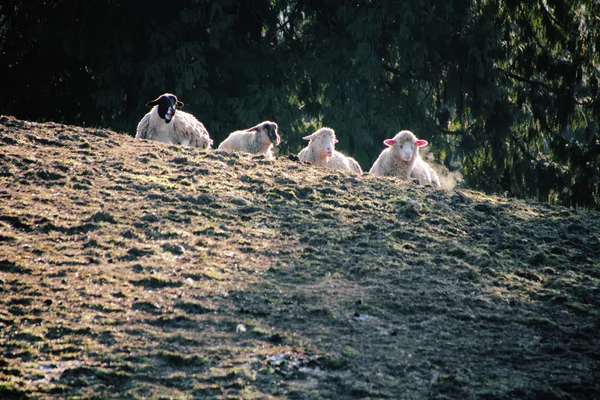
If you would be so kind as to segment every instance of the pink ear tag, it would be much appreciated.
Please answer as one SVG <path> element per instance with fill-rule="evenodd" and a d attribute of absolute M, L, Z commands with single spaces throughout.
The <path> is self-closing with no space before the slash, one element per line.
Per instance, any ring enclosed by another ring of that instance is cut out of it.
<path fill-rule="evenodd" d="M 425 140 L 418 139 L 415 143 L 417 147 L 423 147 L 428 145 L 428 142 Z"/>
<path fill-rule="evenodd" d="M 392 146 L 397 142 L 393 139 L 385 139 L 383 143 L 387 146 Z"/>

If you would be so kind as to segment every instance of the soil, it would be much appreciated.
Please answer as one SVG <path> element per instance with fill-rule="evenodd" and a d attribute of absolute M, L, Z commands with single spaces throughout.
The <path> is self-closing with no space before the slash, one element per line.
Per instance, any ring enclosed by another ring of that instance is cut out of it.
<path fill-rule="evenodd" d="M 482 194 L 462 188 L 447 191 L 393 179 L 332 172 L 283 157 L 270 160 L 262 156 L 198 150 L 140 140 L 111 131 L 47 123 L 32 123 L 5 116 L 0 118 L 0 399 L 94 398 L 161 399 L 600 399 L 600 213 Z"/>

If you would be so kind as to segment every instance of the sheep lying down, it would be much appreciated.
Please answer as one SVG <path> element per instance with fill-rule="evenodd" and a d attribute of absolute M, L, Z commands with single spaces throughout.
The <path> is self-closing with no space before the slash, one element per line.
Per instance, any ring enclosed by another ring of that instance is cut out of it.
<path fill-rule="evenodd" d="M 273 145 L 278 146 L 280 142 L 280 138 L 278 134 L 278 127 L 276 123 L 269 121 L 264 121 L 253 127 L 244 130 L 234 131 L 219 145 L 218 150 L 246 152 L 253 154 L 264 154 L 269 158 L 273 158 Z"/>
<path fill-rule="evenodd" d="M 344 170 L 353 172 L 359 175 L 363 173 L 362 169 L 356 160 L 341 153 L 335 150 L 335 145 L 338 141 L 335 136 L 335 132 L 330 128 L 324 127 L 312 134 L 303 138 L 304 140 L 308 140 L 309 144 L 298 154 L 298 158 L 302 161 L 308 162 L 316 166 L 321 166 L 335 170 Z"/>
<path fill-rule="evenodd" d="M 423 184 L 432 184 L 439 187 L 440 185 L 438 174 L 418 155 L 418 149 L 428 145 L 427 141 L 417 138 L 411 131 L 403 130 L 397 134 L 394 138 L 385 140 L 384 143 L 389 148 L 383 150 L 373 165 L 369 173 L 374 175 L 385 176 L 395 176 L 404 179 L 412 178 L 417 179 Z"/>
<path fill-rule="evenodd" d="M 196 147 L 203 149 L 210 149 L 213 141 L 211 140 L 208 132 L 202 123 L 196 119 L 193 115 L 176 109 L 183 107 L 183 103 L 173 94 L 166 93 L 151 101 L 145 105 L 153 108 L 140 120 L 137 127 L 136 138 L 141 139 L 145 139 L 174 144 L 180 144 L 185 146 Z"/>

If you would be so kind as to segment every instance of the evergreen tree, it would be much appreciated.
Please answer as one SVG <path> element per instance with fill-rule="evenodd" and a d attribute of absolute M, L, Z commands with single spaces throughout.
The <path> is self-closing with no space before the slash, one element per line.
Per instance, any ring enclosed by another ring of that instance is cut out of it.
<path fill-rule="evenodd" d="M 231 131 L 268 119 L 278 122 L 283 137 L 281 152 L 297 152 L 304 144 L 301 137 L 323 125 L 334 127 L 340 140 L 339 149 L 351 153 L 367 170 L 383 148 L 382 141 L 405 128 L 430 141 L 435 157 L 451 169 L 460 166 L 468 187 L 575 206 L 600 206 L 600 146 L 597 132 L 600 19 L 600 4 L 594 0 L 545 0 L 527 4 L 510 0 L 467 1 L 463 0 L 384 0 L 380 1 L 346 0 L 221 0 L 177 0 L 167 3 L 151 0 L 142 4 L 105 0 L 38 2 L 7 0 L 0 5 L 0 101 L 2 112 L 29 119 L 108 127 L 133 134 L 136 124 L 147 110 L 144 104 L 164 92 L 174 92 L 207 127 L 217 144 Z"/>

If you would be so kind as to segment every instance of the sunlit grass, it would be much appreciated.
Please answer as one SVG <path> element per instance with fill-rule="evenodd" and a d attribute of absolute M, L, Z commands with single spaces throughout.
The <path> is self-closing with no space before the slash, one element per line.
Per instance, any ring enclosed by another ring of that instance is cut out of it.
<path fill-rule="evenodd" d="M 104 137 L 86 138 L 93 152 L 79 159 L 76 140 L 55 152 L 38 148 L 35 163 L 20 163 L 20 155 L 28 152 L 32 144 L 16 129 L 17 144 L 3 147 L 14 176 L 1 178 L 11 184 L 0 187 L 0 287 L 3 293 L 0 311 L 0 397 L 119 398 L 393 398 L 403 392 L 415 398 L 511 397 L 515 393 L 559 393 L 565 397 L 598 392 L 595 325 L 598 315 L 597 293 L 600 278 L 598 214 L 496 197 L 466 190 L 442 191 L 389 178 L 357 177 L 294 163 L 284 158 L 271 161 L 258 156 L 199 151 L 131 139 L 117 134 L 110 138 L 120 146 L 103 146 Z M 59 160 L 70 175 L 54 180 L 35 174 L 34 167 L 52 172 Z M 18 183 L 27 176 L 31 184 Z"/>

